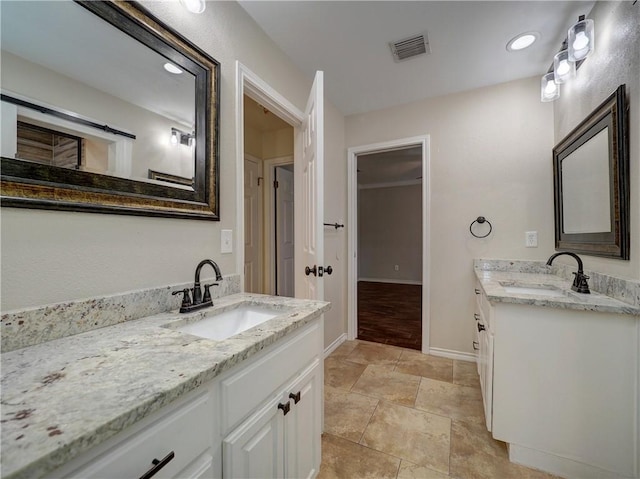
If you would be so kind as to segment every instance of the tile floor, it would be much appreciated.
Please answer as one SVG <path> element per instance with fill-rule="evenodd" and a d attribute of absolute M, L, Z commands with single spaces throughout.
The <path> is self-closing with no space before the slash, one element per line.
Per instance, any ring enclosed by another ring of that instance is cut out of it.
<path fill-rule="evenodd" d="M 325 430 L 322 441 L 322 463 L 318 479 L 443 479 L 548 479 L 554 476 L 508 462 L 506 444 L 492 438 L 485 428 L 481 393 L 475 363 L 466 362 L 425 355 L 412 350 L 362 341 L 346 341 L 325 360 Z"/>

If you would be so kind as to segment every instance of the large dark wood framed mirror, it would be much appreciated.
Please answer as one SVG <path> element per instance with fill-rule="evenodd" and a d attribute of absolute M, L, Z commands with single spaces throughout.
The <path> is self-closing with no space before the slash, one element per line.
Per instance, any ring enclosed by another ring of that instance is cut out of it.
<path fill-rule="evenodd" d="M 625 84 L 621 86 L 560 142 L 553 150 L 555 211 L 555 248 L 580 253 L 629 260 L 629 213 L 630 203 L 629 190 L 628 123 L 628 109 L 625 96 Z"/>
<path fill-rule="evenodd" d="M 218 149 L 219 95 L 219 64 L 207 54 L 158 20 L 136 2 L 112 1 L 66 1 L 0 2 L 1 35 L 2 103 L 1 182 L 2 206 L 219 220 Z"/>

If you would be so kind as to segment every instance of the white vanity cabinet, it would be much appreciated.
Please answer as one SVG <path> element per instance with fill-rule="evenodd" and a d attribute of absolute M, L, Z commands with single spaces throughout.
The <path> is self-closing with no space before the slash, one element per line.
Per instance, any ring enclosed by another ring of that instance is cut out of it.
<path fill-rule="evenodd" d="M 169 478 L 192 479 L 217 478 L 314 478 L 319 471 L 321 455 L 323 376 L 323 321 L 318 318 L 236 365 L 228 371 L 89 451 L 72 460 L 46 477 L 53 478 Z M 150 474 L 155 465 L 158 472 Z"/>
<path fill-rule="evenodd" d="M 257 359 L 249 366 L 221 381 L 221 391 L 223 406 L 223 420 L 222 469 L 224 478 L 311 478 L 318 474 L 320 462 L 320 444 L 322 429 L 322 329 L 320 323 L 314 323 L 273 351 Z"/>
<path fill-rule="evenodd" d="M 476 342 L 478 351 L 477 362 L 483 400 L 486 426 L 488 431 L 492 430 L 493 383 L 493 362 L 494 336 L 491 324 L 491 308 L 486 297 L 482 292 L 480 285 L 476 284 L 475 295 L 476 293 L 476 312 L 474 313 Z"/>
<path fill-rule="evenodd" d="M 537 306 L 504 302 L 490 303 L 479 286 L 478 323 L 482 323 L 486 329 L 479 332 L 479 353 L 480 374 L 488 428 L 496 439 L 509 443 L 509 460 L 570 478 L 640 478 L 639 426 L 640 402 L 638 387 L 640 379 L 640 318 L 631 315 Z"/>

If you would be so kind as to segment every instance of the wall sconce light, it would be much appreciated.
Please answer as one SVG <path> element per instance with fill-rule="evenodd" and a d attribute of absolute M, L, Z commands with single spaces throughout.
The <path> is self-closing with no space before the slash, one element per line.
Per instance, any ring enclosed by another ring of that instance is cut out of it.
<path fill-rule="evenodd" d="M 574 77 L 576 70 L 576 65 L 574 61 L 569 60 L 569 53 L 567 49 L 564 49 L 556 54 L 554 58 L 554 66 L 553 70 L 554 74 L 554 79 L 555 83 L 560 84 L 564 83 L 570 78 Z"/>
<path fill-rule="evenodd" d="M 567 39 L 568 37 L 568 57 L 570 61 L 577 62 L 583 60 L 594 50 L 595 37 L 594 33 L 594 21 L 591 19 L 585 19 L 583 14 L 581 15 L 578 22 L 569 29 Z"/>
<path fill-rule="evenodd" d="M 180 3 L 190 12 L 198 14 L 204 12 L 206 5 L 205 0 L 180 0 Z"/>
<path fill-rule="evenodd" d="M 195 143 L 195 135 L 192 133 L 188 133 L 172 127 L 171 130 L 171 134 L 170 141 L 171 145 L 175 146 L 179 144 L 189 146 L 193 146 Z"/>
<path fill-rule="evenodd" d="M 577 70 L 588 55 L 593 51 L 595 39 L 594 22 L 592 19 L 585 19 L 585 15 L 580 15 L 577 23 L 569 29 L 567 37 L 563 43 L 561 50 L 554 56 L 554 60 L 548 71 L 541 79 L 541 102 L 555 101 L 560 95 L 560 90 L 559 85 L 566 82 L 571 78 L 575 76 Z"/>
<path fill-rule="evenodd" d="M 560 95 L 560 89 L 559 85 L 554 80 L 554 72 L 549 72 L 542 77 L 541 82 L 541 102 L 548 102 L 556 100 Z"/>

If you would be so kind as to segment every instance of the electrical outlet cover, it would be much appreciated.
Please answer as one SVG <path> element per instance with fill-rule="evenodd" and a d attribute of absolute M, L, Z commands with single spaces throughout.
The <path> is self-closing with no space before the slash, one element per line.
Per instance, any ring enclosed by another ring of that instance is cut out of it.
<path fill-rule="evenodd" d="M 538 235 L 537 231 L 527 231 L 525 234 L 525 246 L 528 247 L 537 247 L 538 245 Z"/>

